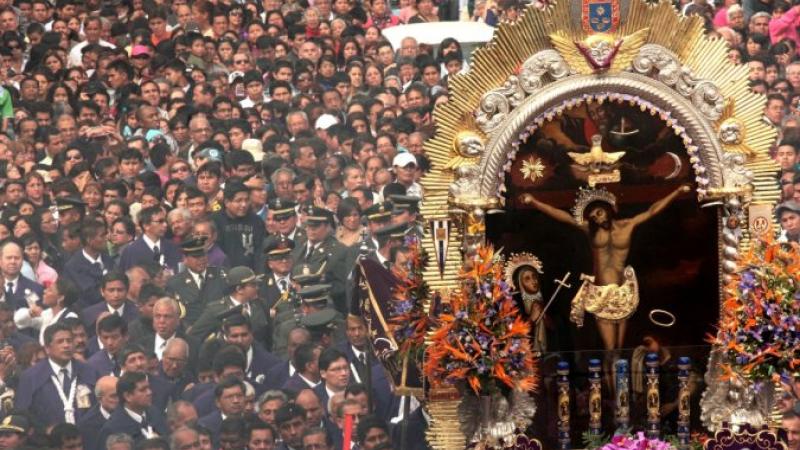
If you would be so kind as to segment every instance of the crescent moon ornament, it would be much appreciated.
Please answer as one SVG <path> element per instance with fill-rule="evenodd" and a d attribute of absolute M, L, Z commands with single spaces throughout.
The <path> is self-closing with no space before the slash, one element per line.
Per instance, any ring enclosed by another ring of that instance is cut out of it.
<path fill-rule="evenodd" d="M 671 173 L 664 178 L 668 180 L 676 178 L 680 173 L 682 169 L 683 164 L 679 156 L 672 152 L 665 153 L 672 158 L 675 167 Z"/>

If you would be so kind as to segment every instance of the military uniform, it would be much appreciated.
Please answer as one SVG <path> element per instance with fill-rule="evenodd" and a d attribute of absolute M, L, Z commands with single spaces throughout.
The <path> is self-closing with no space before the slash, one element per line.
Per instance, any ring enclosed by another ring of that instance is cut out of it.
<path fill-rule="evenodd" d="M 314 334 L 314 326 L 318 326 L 321 317 L 329 317 L 325 324 L 329 325 L 331 337 L 334 343 L 346 341 L 346 327 L 344 316 L 330 306 L 330 285 L 311 285 L 302 288 L 297 294 L 301 299 L 304 311 L 298 324 L 297 320 L 288 320 L 278 324 L 275 342 L 274 351 L 279 357 L 287 358 L 287 346 L 289 333 L 294 329 L 299 327 L 306 328 Z M 322 316 L 318 313 L 323 312 Z"/>
<path fill-rule="evenodd" d="M 166 287 L 181 303 L 186 308 L 182 321 L 187 326 L 193 325 L 201 315 L 206 305 L 210 302 L 219 299 L 224 296 L 227 290 L 226 274 L 223 269 L 216 267 L 207 267 L 203 273 L 197 274 L 186 268 L 168 281 Z M 183 252 L 186 257 L 197 257 L 206 255 L 205 244 L 205 239 L 191 237 L 181 244 Z"/>
<path fill-rule="evenodd" d="M 249 317 L 255 340 L 268 346 L 270 339 L 268 314 L 262 299 L 256 298 L 238 305 L 229 294 L 208 304 L 200 317 L 188 331 L 190 335 L 202 341 L 218 331 L 220 323 L 219 317 L 231 309 L 242 306 L 243 314 Z M 229 288 L 233 291 L 238 286 L 251 283 L 259 283 L 261 277 L 256 275 L 250 267 L 239 266 L 229 270 L 227 279 Z"/>
<path fill-rule="evenodd" d="M 423 238 L 424 231 L 422 227 L 418 222 L 419 209 L 418 204 L 420 200 L 419 197 L 404 195 L 391 195 L 390 197 L 394 206 L 392 210 L 393 222 L 398 223 L 404 223 L 407 227 L 406 234 L 413 236 L 420 240 Z"/>

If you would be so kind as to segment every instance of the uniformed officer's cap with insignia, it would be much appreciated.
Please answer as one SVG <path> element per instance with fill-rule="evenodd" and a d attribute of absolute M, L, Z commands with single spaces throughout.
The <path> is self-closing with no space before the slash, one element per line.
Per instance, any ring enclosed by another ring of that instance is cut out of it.
<path fill-rule="evenodd" d="M 280 235 L 269 238 L 265 246 L 265 253 L 268 259 L 279 259 L 288 255 L 290 255 L 295 246 L 294 241 L 284 236 Z"/>
<path fill-rule="evenodd" d="M 61 197 L 56 199 L 57 207 L 57 211 L 65 211 L 77 208 L 85 208 L 86 204 L 80 199 L 76 197 L 72 196 Z"/>
<path fill-rule="evenodd" d="M 311 332 L 314 333 L 322 333 L 331 332 L 334 327 L 334 321 L 336 317 L 336 311 L 330 308 L 326 308 L 319 311 L 315 311 L 304 316 L 301 321 L 301 324 Z"/>
<path fill-rule="evenodd" d="M 390 198 L 394 206 L 393 210 L 393 214 L 397 215 L 403 212 L 408 211 L 415 214 L 418 210 L 418 206 L 420 198 L 415 196 L 401 195 L 391 195 Z"/>
<path fill-rule="evenodd" d="M 248 317 L 244 315 L 243 308 L 244 310 L 244 305 L 238 305 L 217 315 L 217 319 L 221 322 L 223 330 L 228 327 L 237 326 L 250 326 L 250 322 Z"/>
<path fill-rule="evenodd" d="M 295 265 L 292 271 L 292 279 L 302 287 L 318 284 L 323 280 L 323 271 L 320 269 L 314 270 L 306 263 Z"/>
<path fill-rule="evenodd" d="M 274 219 L 278 220 L 296 215 L 295 203 L 291 201 L 284 201 L 279 198 L 276 198 L 269 202 L 269 210 L 273 212 Z"/>
<path fill-rule="evenodd" d="M 194 256 L 198 257 L 206 255 L 206 251 L 205 244 L 207 240 L 204 236 L 190 236 L 182 241 L 181 246 L 182 251 L 185 256 Z"/>
<path fill-rule="evenodd" d="M 298 293 L 303 302 L 312 307 L 323 307 L 327 305 L 329 300 L 329 293 L 332 286 L 325 284 L 318 284 L 314 285 L 310 285 L 302 288 Z"/>
<path fill-rule="evenodd" d="M 27 434 L 30 428 L 30 422 L 25 416 L 17 414 L 13 414 L 5 417 L 0 424 L 0 432 L 9 431 L 18 433 L 23 434 Z"/>
<path fill-rule="evenodd" d="M 374 204 L 365 210 L 365 214 L 368 220 L 378 222 L 386 220 L 390 218 L 393 207 L 392 202 L 386 202 L 382 203 Z"/>
<path fill-rule="evenodd" d="M 245 266 L 238 266 L 231 269 L 228 273 L 227 279 L 229 287 L 234 287 L 250 283 L 258 282 L 261 278 L 261 276 L 255 274 L 253 270 Z"/>
<path fill-rule="evenodd" d="M 325 209 L 314 206 L 310 206 L 305 209 L 306 215 L 306 223 L 310 225 L 315 225 L 328 223 L 333 224 L 333 214 L 329 211 Z"/>
<path fill-rule="evenodd" d="M 392 224 L 376 230 L 375 234 L 377 238 L 397 238 L 401 239 L 405 236 L 407 228 L 407 224 Z"/>

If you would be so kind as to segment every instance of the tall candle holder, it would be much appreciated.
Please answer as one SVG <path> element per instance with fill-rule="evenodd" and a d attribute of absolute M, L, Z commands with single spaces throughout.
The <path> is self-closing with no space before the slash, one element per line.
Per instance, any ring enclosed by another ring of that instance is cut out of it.
<path fill-rule="evenodd" d="M 570 393 L 568 376 L 570 371 L 569 364 L 565 361 L 560 361 L 557 366 L 557 375 L 558 397 L 557 401 L 558 409 L 558 438 L 560 450 L 569 450 L 571 447 L 570 430 Z"/>
<path fill-rule="evenodd" d="M 589 380 L 590 384 L 589 401 L 589 426 L 591 435 L 600 436 L 602 433 L 602 425 L 601 416 L 602 412 L 601 375 L 601 363 L 599 359 L 590 359 L 589 364 Z"/>
<path fill-rule="evenodd" d="M 688 383 L 689 379 L 689 371 L 691 366 L 691 362 L 690 358 L 685 356 L 678 359 L 678 378 L 679 382 L 678 403 L 678 409 L 677 432 L 680 450 L 685 450 L 689 448 L 690 432 L 690 391 Z"/>
<path fill-rule="evenodd" d="M 652 439 L 659 439 L 660 431 L 660 406 L 659 383 L 659 362 L 657 353 L 649 353 L 646 357 L 646 362 L 645 360 L 647 385 L 646 391 L 647 405 L 647 436 Z"/>
<path fill-rule="evenodd" d="M 629 366 L 628 360 L 621 359 L 615 362 L 615 383 L 616 407 L 615 418 L 618 429 L 623 430 L 628 430 L 630 423 L 630 398 L 629 387 L 630 383 Z"/>

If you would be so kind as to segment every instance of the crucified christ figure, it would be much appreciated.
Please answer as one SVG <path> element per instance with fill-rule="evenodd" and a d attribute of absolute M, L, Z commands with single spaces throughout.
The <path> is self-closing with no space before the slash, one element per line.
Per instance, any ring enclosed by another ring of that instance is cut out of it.
<path fill-rule="evenodd" d="M 583 189 L 578 196 L 573 215 L 540 201 L 527 192 L 519 198 L 524 204 L 531 205 L 553 219 L 578 228 L 589 237 L 593 259 L 593 275 L 582 275 L 583 285 L 573 300 L 571 319 L 582 327 L 584 310 L 595 314 L 604 347 L 608 350 L 621 348 L 624 340 L 627 319 L 633 314 L 638 304 L 638 287 L 633 269 L 625 264 L 630 250 L 632 234 L 635 228 L 661 212 L 679 195 L 690 191 L 690 186 L 683 185 L 653 204 L 645 211 L 630 218 L 617 218 L 616 198 L 605 189 Z"/>

